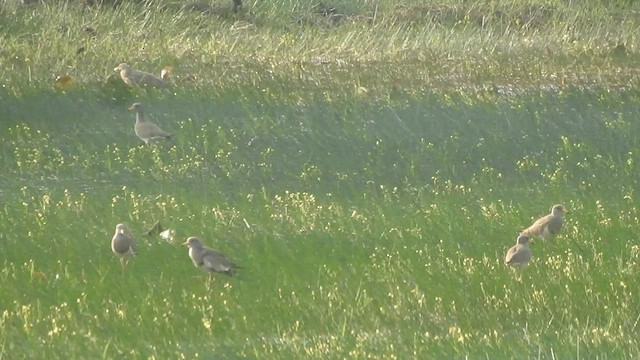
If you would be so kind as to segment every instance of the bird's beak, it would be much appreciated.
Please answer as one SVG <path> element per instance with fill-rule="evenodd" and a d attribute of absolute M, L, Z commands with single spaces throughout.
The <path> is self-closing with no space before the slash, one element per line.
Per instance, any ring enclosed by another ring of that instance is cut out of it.
<path fill-rule="evenodd" d="M 119 67 L 115 67 L 114 70 L 115 71 L 119 71 L 120 70 Z"/>
<path fill-rule="evenodd" d="M 180 245 L 182 246 L 188 246 L 188 242 L 185 242 Z"/>
<path fill-rule="evenodd" d="M 134 107 L 132 106 L 129 108 L 127 109 L 130 111 L 134 111 Z"/>

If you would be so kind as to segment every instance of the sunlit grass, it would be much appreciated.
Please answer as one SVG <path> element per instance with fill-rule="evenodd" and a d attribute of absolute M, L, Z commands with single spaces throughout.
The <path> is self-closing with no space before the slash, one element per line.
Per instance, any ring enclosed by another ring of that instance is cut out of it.
<path fill-rule="evenodd" d="M 217 93 L 230 91 L 249 83 L 259 86 L 277 96 L 295 93 L 301 95 L 318 88 L 334 89 L 331 96 L 340 98 L 359 92 L 374 96 L 389 96 L 398 91 L 414 92 L 419 89 L 472 87 L 482 89 L 495 85 L 525 88 L 544 86 L 564 87 L 569 84 L 591 86 L 601 84 L 625 88 L 635 78 L 637 59 L 637 12 L 629 9 L 625 2 L 602 4 L 569 4 L 562 2 L 543 3 L 523 0 L 473 4 L 443 2 L 425 4 L 413 1 L 398 4 L 391 1 L 357 3 L 338 1 L 330 5 L 304 1 L 249 3 L 241 14 L 197 13 L 168 2 L 154 1 L 145 6 L 130 3 L 116 8 L 106 7 L 91 12 L 78 3 L 50 3 L 37 7 L 4 7 L 0 13 L 4 21 L 2 37 L 4 46 L 0 57 L 5 69 L 1 75 L 12 94 L 26 92 L 24 84 L 37 89 L 50 87 L 56 75 L 67 74 L 74 76 L 79 87 L 105 82 L 113 73 L 112 69 L 118 62 L 127 62 L 141 69 L 156 73 L 166 64 L 175 67 L 175 80 L 184 87 L 200 89 L 214 86 Z M 87 32 L 87 26 L 96 32 Z"/>
<path fill-rule="evenodd" d="M 4 327 L 5 341 L 13 346 L 39 346 L 41 340 L 74 354 L 86 351 L 95 354 L 145 356 L 212 356 L 208 346 L 220 346 L 222 353 L 261 357 L 402 357 L 482 355 L 507 356 L 517 353 L 546 357 L 555 354 L 636 354 L 633 280 L 639 251 L 633 241 L 639 218 L 633 200 L 637 145 L 629 128 L 635 109 L 627 94 L 587 92 L 567 98 L 539 96 L 492 100 L 448 97 L 458 105 L 449 108 L 440 97 L 375 108 L 360 98 L 345 104 L 306 104 L 311 114 L 293 117 L 299 106 L 266 102 L 259 122 L 179 117 L 171 121 L 176 140 L 147 148 L 133 135 L 131 114 L 122 109 L 112 122 L 98 125 L 105 130 L 82 129 L 83 120 L 69 116 L 66 122 L 35 121 L 8 127 L 3 141 L 5 185 L 3 220 L 6 255 L 2 276 L 8 287 L 2 300 L 6 323 L 18 322 L 20 331 Z M 557 242 L 533 244 L 534 260 L 519 279 L 501 264 L 505 250 L 514 243 L 517 232 L 559 200 L 571 208 L 564 233 Z M 193 266 L 178 241 L 192 235 L 200 236 L 243 266 L 237 278 L 218 277 L 211 285 Z M 115 223 L 126 222 L 135 230 L 141 253 L 123 273 L 107 245 Z M 141 234 L 157 220 L 176 229 L 178 242 L 171 244 Z M 76 143 L 78 134 L 95 142 Z M 285 118 L 272 118 L 278 108 Z"/>

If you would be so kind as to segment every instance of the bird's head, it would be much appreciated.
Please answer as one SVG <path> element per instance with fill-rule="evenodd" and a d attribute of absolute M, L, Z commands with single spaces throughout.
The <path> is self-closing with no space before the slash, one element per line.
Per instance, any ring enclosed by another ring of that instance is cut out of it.
<path fill-rule="evenodd" d="M 551 213 L 555 216 L 563 217 L 567 211 L 566 207 L 564 205 L 560 204 L 557 204 L 552 207 Z"/>
<path fill-rule="evenodd" d="M 141 103 L 135 103 L 127 110 L 132 111 L 140 112 L 142 110 L 142 106 Z"/>
<path fill-rule="evenodd" d="M 125 63 L 120 63 L 116 68 L 115 66 L 114 71 L 130 71 L 130 69 L 131 69 L 129 65 Z"/>
<path fill-rule="evenodd" d="M 186 246 L 190 248 L 195 248 L 200 247 L 202 246 L 199 239 L 195 237 L 189 237 L 182 245 L 182 246 Z"/>
<path fill-rule="evenodd" d="M 116 225 L 116 233 L 125 234 L 128 230 L 125 224 L 121 223 Z"/>
<path fill-rule="evenodd" d="M 518 236 L 517 241 L 518 244 L 527 244 L 531 238 L 527 235 L 522 234 Z"/>

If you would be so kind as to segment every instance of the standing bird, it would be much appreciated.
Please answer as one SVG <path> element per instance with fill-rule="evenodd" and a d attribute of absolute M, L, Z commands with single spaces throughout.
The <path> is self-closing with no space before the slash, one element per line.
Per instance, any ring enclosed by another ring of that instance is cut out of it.
<path fill-rule="evenodd" d="M 136 111 L 136 122 L 134 126 L 134 131 L 136 135 L 148 145 L 153 141 L 168 139 L 173 135 L 164 131 L 157 125 L 146 120 L 142 106 L 140 103 L 135 103 L 128 109 L 131 111 Z"/>
<path fill-rule="evenodd" d="M 517 268 L 522 268 L 528 264 L 532 257 L 532 253 L 529 247 L 529 236 L 522 234 L 517 238 L 517 243 L 507 251 L 505 258 L 505 264 Z"/>
<path fill-rule="evenodd" d="M 134 70 L 126 63 L 120 63 L 113 71 L 119 71 L 120 76 L 124 83 L 130 86 L 152 86 L 158 88 L 167 88 L 171 85 L 162 79 L 152 74 L 140 71 Z"/>
<path fill-rule="evenodd" d="M 552 239 L 558 234 L 562 227 L 566 210 L 563 204 L 556 204 L 551 208 L 551 213 L 537 220 L 530 226 L 521 233 L 523 233 L 531 237 L 536 236 L 544 240 Z"/>
<path fill-rule="evenodd" d="M 189 237 L 186 242 L 181 245 L 189 247 L 189 255 L 195 266 L 205 271 L 212 273 L 214 272 L 223 273 L 227 275 L 233 275 L 238 266 L 232 262 L 225 258 L 223 254 L 207 247 L 203 246 L 199 239 L 195 237 Z"/>
<path fill-rule="evenodd" d="M 116 227 L 114 236 L 112 238 L 111 247 L 113 252 L 119 257 L 121 264 L 124 269 L 127 261 L 126 257 L 137 255 L 133 240 L 128 231 L 127 227 L 123 224 L 118 224 Z"/>

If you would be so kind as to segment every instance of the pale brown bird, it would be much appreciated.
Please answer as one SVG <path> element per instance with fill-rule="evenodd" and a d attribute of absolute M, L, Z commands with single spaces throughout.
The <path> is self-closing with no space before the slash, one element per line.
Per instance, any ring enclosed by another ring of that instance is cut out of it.
<path fill-rule="evenodd" d="M 119 71 L 120 76 L 124 83 L 130 86 L 138 86 L 142 87 L 147 86 L 152 86 L 158 88 L 166 88 L 170 86 L 170 84 L 159 77 L 152 74 L 140 71 L 134 70 L 126 63 L 120 63 L 113 71 Z"/>
<path fill-rule="evenodd" d="M 136 255 L 136 251 L 133 239 L 129 233 L 127 227 L 123 224 L 118 224 L 116 227 L 114 236 L 112 238 L 111 246 L 113 253 L 119 257 L 123 269 L 126 264 L 128 257 Z"/>
<path fill-rule="evenodd" d="M 131 111 L 136 111 L 136 122 L 134 126 L 134 131 L 137 136 L 147 144 L 149 144 L 154 141 L 168 139 L 173 135 L 164 131 L 157 125 L 146 120 L 142 106 L 140 103 L 135 103 L 128 109 Z"/>
<path fill-rule="evenodd" d="M 552 239 L 558 234 L 562 227 L 566 210 L 563 204 L 556 204 L 551 208 L 551 213 L 535 221 L 532 225 L 525 229 L 522 233 L 532 237 L 536 236 L 544 240 Z"/>
<path fill-rule="evenodd" d="M 238 267 L 237 265 L 225 258 L 223 254 L 207 247 L 203 246 L 199 239 L 195 237 L 189 237 L 186 242 L 181 245 L 189 247 L 189 255 L 194 265 L 204 271 L 211 273 L 217 272 L 218 273 L 223 273 L 227 275 L 233 275 Z"/>
<path fill-rule="evenodd" d="M 505 264 L 517 268 L 522 268 L 528 264 L 532 257 L 532 253 L 529 247 L 529 236 L 521 234 L 517 239 L 517 243 L 507 251 L 505 258 Z"/>

